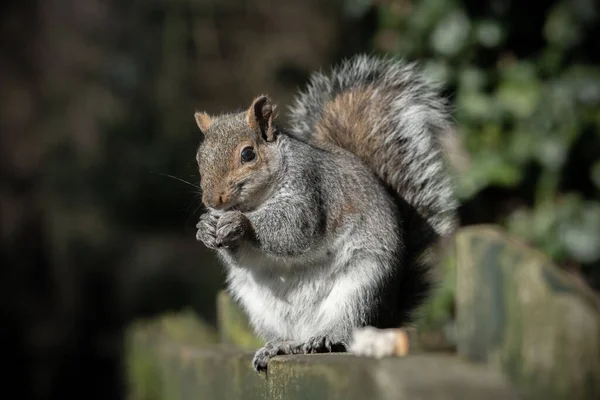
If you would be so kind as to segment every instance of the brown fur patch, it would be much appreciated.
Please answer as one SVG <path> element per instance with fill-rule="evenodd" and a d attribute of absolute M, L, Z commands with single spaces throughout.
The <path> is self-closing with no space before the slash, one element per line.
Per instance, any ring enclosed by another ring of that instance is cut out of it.
<path fill-rule="evenodd" d="M 204 133 L 206 132 L 212 123 L 213 122 L 211 117 L 205 112 L 196 112 L 194 115 L 198 128 Z"/>
<path fill-rule="evenodd" d="M 353 204 L 352 204 L 348 202 L 344 203 L 341 210 L 341 214 L 344 215 L 348 215 L 356 213 L 357 210 L 356 209 Z"/>
<path fill-rule="evenodd" d="M 335 229 L 339 228 L 342 224 L 343 221 L 346 216 L 356 213 L 357 211 L 356 207 L 349 201 L 346 201 L 342 206 L 339 212 L 333 218 L 331 222 L 331 226 L 334 230 Z"/>
<path fill-rule="evenodd" d="M 252 173 L 253 170 L 259 169 L 264 160 L 264 155 L 261 147 L 255 142 L 249 140 L 243 142 L 237 146 L 232 153 L 229 165 L 230 174 L 228 176 L 228 181 L 237 182 L 241 180 Z M 256 154 L 256 159 L 249 164 L 244 165 L 241 161 L 241 151 L 248 146 L 252 147 Z"/>
<path fill-rule="evenodd" d="M 266 95 L 261 95 L 254 98 L 250 106 L 247 111 L 247 122 L 250 128 L 258 132 L 261 128 L 260 124 L 266 122 L 271 118 L 272 114 L 272 108 L 270 100 Z"/>
<path fill-rule="evenodd" d="M 219 182 L 221 192 L 225 203 L 230 201 L 235 192 L 235 185 L 255 173 L 257 172 L 254 172 L 261 169 L 265 162 L 264 148 L 258 143 L 249 139 L 239 143 L 230 154 L 228 165 L 228 172 L 223 181 Z M 256 153 L 256 157 L 255 161 L 244 165 L 241 161 L 241 150 L 248 146 L 252 147 Z"/>
<path fill-rule="evenodd" d="M 369 85 L 340 93 L 325 106 L 321 119 L 315 126 L 315 140 L 324 145 L 333 144 L 352 152 L 364 161 L 371 161 L 373 149 L 380 148 L 381 143 L 373 143 L 383 139 L 382 135 L 369 135 L 375 122 L 383 120 L 386 111 L 380 100 L 379 95 Z"/>

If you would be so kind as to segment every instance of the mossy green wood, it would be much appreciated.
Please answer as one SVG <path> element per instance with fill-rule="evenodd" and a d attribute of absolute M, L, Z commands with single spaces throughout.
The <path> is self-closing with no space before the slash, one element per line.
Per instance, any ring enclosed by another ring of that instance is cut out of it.
<path fill-rule="evenodd" d="M 423 351 L 455 351 L 456 341 L 454 332 L 455 320 L 456 274 L 456 248 L 453 238 L 449 238 L 432 250 L 430 256 L 434 257 L 430 264 L 435 266 L 432 273 L 435 283 L 433 289 L 428 297 L 416 313 L 415 326 L 407 329 L 409 336 L 410 352 Z"/>
<path fill-rule="evenodd" d="M 137 392 L 145 396 L 131 396 L 132 400 L 234 399 L 261 400 L 405 400 L 481 400 L 517 400 L 519 396 L 501 373 L 462 361 L 456 357 L 446 355 L 428 354 L 379 360 L 354 356 L 349 354 L 319 354 L 275 357 L 270 361 L 268 374 L 257 375 L 251 367 L 252 353 L 225 345 L 218 345 L 202 348 L 165 341 L 148 349 L 147 356 L 152 359 L 152 383 L 145 392 Z"/>
<path fill-rule="evenodd" d="M 218 292 L 217 303 L 218 328 L 221 342 L 234 345 L 246 349 L 256 349 L 262 347 L 264 342 L 257 337 L 250 326 L 246 315 L 236 302 L 225 291 Z"/>
<path fill-rule="evenodd" d="M 272 360 L 269 366 L 269 399 L 276 400 L 324 399 L 331 400 L 409 400 L 511 400 L 519 398 L 517 393 L 501 374 L 463 361 L 453 356 L 429 353 L 402 357 L 392 357 L 379 360 L 347 354 L 326 354 L 277 357 Z"/>
<path fill-rule="evenodd" d="M 127 351 L 126 364 L 126 373 L 130 400 L 157 400 L 165 398 L 164 395 L 166 382 L 163 366 L 163 356 L 160 354 L 163 344 L 175 343 L 179 345 L 184 345 L 190 348 L 200 348 L 217 344 L 217 333 L 210 325 L 190 310 L 177 313 L 170 313 L 160 317 L 136 322 L 129 327 L 126 337 L 126 347 Z"/>
<path fill-rule="evenodd" d="M 266 396 L 268 382 L 253 371 L 251 362 L 253 354 L 227 345 L 219 345 L 208 348 L 197 348 L 190 346 L 185 346 L 162 344 L 160 352 L 161 362 L 160 364 L 164 383 L 163 400 L 193 399 L 222 400 L 233 399 L 264 400 Z"/>
<path fill-rule="evenodd" d="M 600 399 L 600 316 L 597 299 L 592 292 L 555 266 L 546 256 L 514 240 L 498 229 L 486 226 L 461 229 L 456 238 L 457 272 L 457 322 L 459 354 L 475 361 L 487 362 L 503 370 L 522 391 L 526 398 L 553 400 L 565 399 L 592 400 Z"/>

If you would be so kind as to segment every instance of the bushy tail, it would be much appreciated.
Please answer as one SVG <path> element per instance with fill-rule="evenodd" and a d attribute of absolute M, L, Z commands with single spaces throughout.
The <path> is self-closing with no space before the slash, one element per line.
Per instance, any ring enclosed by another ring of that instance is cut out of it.
<path fill-rule="evenodd" d="M 298 95 L 290 110 L 290 133 L 307 141 L 324 146 L 337 145 L 353 153 L 369 166 L 397 197 L 403 213 L 404 239 L 406 247 L 404 277 L 402 281 L 402 309 L 408 312 L 418 305 L 429 288 L 429 281 L 426 275 L 430 263 L 422 257 L 424 251 L 436 242 L 439 237 L 450 234 L 456 226 L 456 212 L 458 204 L 454 196 L 450 176 L 443 153 L 442 140 L 452 132 L 445 102 L 436 88 L 421 75 L 415 64 L 383 57 L 360 55 L 346 61 L 332 70 L 331 74 L 316 73 L 312 76 L 307 88 Z"/>

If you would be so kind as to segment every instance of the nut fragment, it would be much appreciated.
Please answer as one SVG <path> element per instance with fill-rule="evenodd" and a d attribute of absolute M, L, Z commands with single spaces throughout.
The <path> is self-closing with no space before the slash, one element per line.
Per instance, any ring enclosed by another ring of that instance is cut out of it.
<path fill-rule="evenodd" d="M 402 329 L 394 329 L 395 339 L 395 344 L 394 348 L 393 355 L 398 356 L 404 356 L 408 354 L 409 350 L 409 345 L 408 334 Z"/>
<path fill-rule="evenodd" d="M 407 332 L 403 329 L 379 329 L 372 327 L 363 327 L 354 332 L 352 343 L 350 347 L 350 352 L 358 355 L 370 357 L 379 358 L 390 356 L 404 356 L 408 354 L 409 350 L 409 341 Z"/>

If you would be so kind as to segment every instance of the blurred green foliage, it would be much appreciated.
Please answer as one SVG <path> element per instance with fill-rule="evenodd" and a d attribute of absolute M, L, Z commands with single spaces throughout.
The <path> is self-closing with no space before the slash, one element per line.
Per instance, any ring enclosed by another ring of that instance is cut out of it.
<path fill-rule="evenodd" d="M 378 51 L 421 62 L 431 78 L 442 82 L 451 101 L 459 135 L 469 155 L 468 166 L 461 174 L 457 191 L 464 204 L 463 223 L 499 222 L 512 232 L 547 253 L 560 263 L 582 265 L 586 272 L 598 275 L 600 255 L 600 59 L 599 4 L 592 0 L 568 0 L 531 4 L 507 0 L 494 0 L 489 2 L 450 0 L 390 0 L 377 2 L 379 20 L 373 46 Z M 364 1 L 347 0 L 350 10 L 363 9 Z M 476 204 L 486 212 L 472 212 Z"/>

